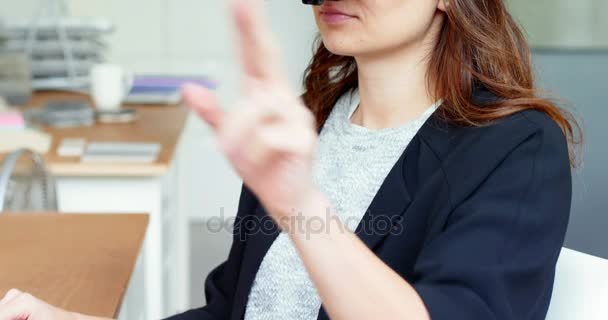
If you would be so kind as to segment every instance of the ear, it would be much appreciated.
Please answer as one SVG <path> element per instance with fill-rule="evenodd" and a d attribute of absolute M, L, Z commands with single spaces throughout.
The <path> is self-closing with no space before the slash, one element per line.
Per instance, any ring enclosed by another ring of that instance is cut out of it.
<path fill-rule="evenodd" d="M 445 12 L 447 8 L 448 2 L 448 0 L 439 0 L 438 4 L 437 9 L 443 12 Z"/>

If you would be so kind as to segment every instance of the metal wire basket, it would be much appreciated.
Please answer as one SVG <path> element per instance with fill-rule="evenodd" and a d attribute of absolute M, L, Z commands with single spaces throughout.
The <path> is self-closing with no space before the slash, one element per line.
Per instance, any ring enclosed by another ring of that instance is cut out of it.
<path fill-rule="evenodd" d="M 3 164 L 0 173 L 0 210 L 18 212 L 28 211 L 32 212 L 37 211 L 57 211 L 57 200 L 54 180 L 47 170 L 42 156 L 28 149 L 20 149 L 8 155 Z"/>

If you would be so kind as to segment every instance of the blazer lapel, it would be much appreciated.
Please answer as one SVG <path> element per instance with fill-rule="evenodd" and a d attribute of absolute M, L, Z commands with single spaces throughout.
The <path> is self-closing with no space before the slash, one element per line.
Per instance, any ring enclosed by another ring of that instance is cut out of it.
<path fill-rule="evenodd" d="M 433 153 L 443 154 L 447 148 L 449 141 L 449 133 L 447 125 L 435 112 L 425 123 L 406 148 L 387 176 L 362 219 L 355 232 L 366 245 L 372 250 L 380 244 L 385 237 L 396 231 L 405 229 L 407 219 L 404 215 L 413 199 L 412 194 L 409 190 L 416 190 L 420 174 L 424 177 L 426 171 L 434 171 L 428 168 L 434 168 L 438 163 L 431 164 L 429 159 L 419 159 L 423 146 L 431 148 Z M 322 305 L 319 311 L 318 320 L 330 320 L 326 311 Z"/>
<path fill-rule="evenodd" d="M 372 250 L 387 236 L 397 228 L 404 230 L 404 220 L 402 216 L 408 207 L 412 200 L 411 196 L 407 189 L 403 173 L 403 169 L 405 165 L 405 161 L 408 157 L 413 158 L 410 153 L 418 149 L 419 140 L 416 135 L 394 165 L 382 184 L 376 195 L 373 199 L 355 232 L 364 243 Z M 329 317 L 323 305 L 319 309 L 318 320 L 329 320 Z"/>
<path fill-rule="evenodd" d="M 394 232 L 405 229 L 406 219 L 404 215 L 412 200 L 412 194 L 409 190 L 415 190 L 419 182 L 419 175 L 425 175 L 428 168 L 436 168 L 426 158 L 420 162 L 421 148 L 431 148 L 434 154 L 443 154 L 449 142 L 449 126 L 441 117 L 438 112 L 434 112 L 425 122 L 406 148 L 385 179 L 362 219 L 355 232 L 366 245 L 372 250 L 387 236 Z"/>
<path fill-rule="evenodd" d="M 404 224 L 402 215 L 409 205 L 412 199 L 408 191 L 404 180 L 403 169 L 406 158 L 411 151 L 417 148 L 418 141 L 415 137 L 402 154 L 386 177 L 359 224 L 355 232 L 364 243 L 372 250 L 381 240 L 399 227 L 395 224 Z"/>
<path fill-rule="evenodd" d="M 245 308 L 251 288 L 257 272 L 262 261 L 267 252 L 274 241 L 281 232 L 278 226 L 273 222 L 271 217 L 267 213 L 260 203 L 255 210 L 255 214 L 247 221 L 243 222 L 250 225 L 241 226 L 248 232 L 246 246 L 244 250 L 242 261 L 241 270 L 235 295 L 234 306 L 234 312 L 231 319 L 243 319 Z"/>

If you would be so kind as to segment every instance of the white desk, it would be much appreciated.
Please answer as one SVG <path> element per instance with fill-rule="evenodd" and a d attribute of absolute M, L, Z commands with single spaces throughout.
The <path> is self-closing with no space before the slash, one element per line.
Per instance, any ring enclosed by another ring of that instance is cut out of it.
<path fill-rule="evenodd" d="M 183 174 L 180 170 L 180 159 L 176 158 L 177 145 L 188 114 L 184 108 L 173 106 L 135 106 L 138 112 L 138 121 L 131 124 L 116 124 L 64 129 L 44 128 L 53 138 L 53 144 L 45 159 L 51 172 L 56 177 L 59 211 L 67 213 L 130 213 L 149 212 L 150 218 L 145 240 L 142 261 L 138 262 L 120 317 L 122 319 L 156 319 L 188 308 L 189 279 L 188 224 L 187 211 L 183 208 L 185 193 L 179 193 L 178 177 Z M 91 141 L 128 141 L 159 142 L 162 147 L 158 160 L 151 164 L 81 164 L 79 159 L 59 157 L 55 151 L 63 138 L 84 138 Z M 35 95 L 32 105 L 39 105 L 49 99 L 83 99 L 87 96 L 61 93 L 43 93 Z"/>

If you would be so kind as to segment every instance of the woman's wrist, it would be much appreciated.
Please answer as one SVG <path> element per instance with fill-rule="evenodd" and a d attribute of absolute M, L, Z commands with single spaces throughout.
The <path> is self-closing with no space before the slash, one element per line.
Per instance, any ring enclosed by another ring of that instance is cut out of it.
<path fill-rule="evenodd" d="M 333 214 L 331 204 L 322 192 L 315 188 L 312 188 L 304 195 L 300 199 L 295 207 L 297 209 L 290 218 L 288 226 L 282 226 L 283 230 L 289 233 L 292 238 L 309 239 L 313 236 L 324 235 L 329 236 L 332 230 L 341 226 L 337 216 Z"/>
<path fill-rule="evenodd" d="M 286 232 L 295 227 L 308 217 L 314 215 L 318 215 L 320 210 L 314 208 L 322 206 L 325 198 L 312 183 L 310 186 L 298 188 L 294 195 L 288 198 L 291 200 L 281 203 L 268 203 L 262 201 L 264 208 L 267 209 L 269 214 L 281 229 Z"/>

